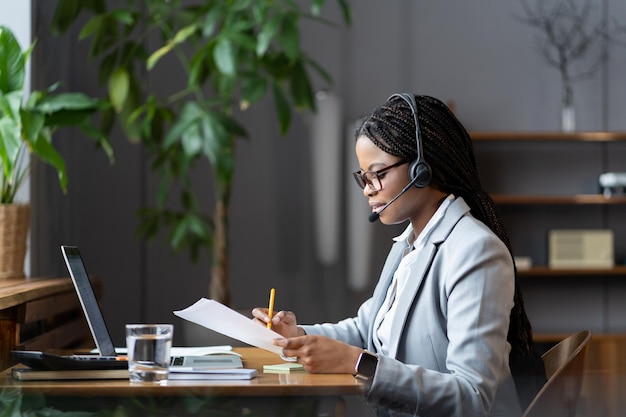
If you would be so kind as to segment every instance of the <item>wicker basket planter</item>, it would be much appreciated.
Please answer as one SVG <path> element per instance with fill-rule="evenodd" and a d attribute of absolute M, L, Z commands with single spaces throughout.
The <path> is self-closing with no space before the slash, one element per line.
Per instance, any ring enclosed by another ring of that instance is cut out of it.
<path fill-rule="evenodd" d="M 0 204 L 0 279 L 15 278 L 24 278 L 24 261 L 26 252 L 29 224 L 30 206 L 23 204 Z"/>

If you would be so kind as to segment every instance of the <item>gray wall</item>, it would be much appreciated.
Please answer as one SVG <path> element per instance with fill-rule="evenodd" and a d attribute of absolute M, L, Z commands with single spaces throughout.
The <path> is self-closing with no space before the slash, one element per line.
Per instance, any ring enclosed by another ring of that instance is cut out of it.
<path fill-rule="evenodd" d="M 557 72 L 542 61 L 535 48 L 535 32 L 512 17 L 522 12 L 517 1 L 469 0 L 465 1 L 361 0 L 353 2 L 354 24 L 348 29 L 306 24 L 304 42 L 311 55 L 330 71 L 336 81 L 334 87 L 341 98 L 346 126 L 381 103 L 393 92 L 410 91 L 432 95 L 455 104 L 456 113 L 469 130 L 535 131 L 560 129 L 560 80 Z M 112 138 L 118 160 L 110 167 L 104 156 L 77 138 L 77 132 L 68 132 L 60 139 L 70 172 L 69 194 L 61 196 L 53 174 L 42 166 L 35 173 L 33 195 L 32 271 L 36 275 L 66 275 L 58 248 L 61 243 L 80 246 L 90 272 L 104 282 L 103 308 L 117 344 L 123 344 L 123 323 L 134 321 L 167 321 L 177 325 L 177 344 L 182 342 L 182 325 L 170 312 L 191 304 L 208 293 L 209 268 L 206 259 L 193 265 L 185 254 L 174 254 L 161 242 L 145 243 L 134 236 L 138 221 L 134 213 L 154 195 L 155 182 L 140 149 L 119 136 Z M 392 238 L 401 228 L 368 223 L 364 215 L 362 227 L 374 229 L 374 248 L 361 259 L 372 267 L 371 285 L 362 291 L 351 291 L 345 283 L 346 261 L 327 267 L 320 265 L 313 254 L 312 201 L 310 182 L 316 167 L 310 164 L 310 139 L 305 117 L 297 117 L 288 135 L 283 138 L 278 133 L 270 102 L 242 115 L 251 135 L 250 142 L 239 142 L 231 222 L 231 273 L 235 307 L 245 309 L 266 303 L 269 287 L 277 287 L 277 307 L 296 310 L 301 322 L 335 320 L 351 314 L 369 294 Z M 537 331 L 568 331 L 584 327 L 597 331 L 624 331 L 626 326 L 617 319 L 625 313 L 620 307 L 626 288 L 618 279 L 577 279 L 522 280 L 529 314 Z M 85 61 L 85 43 L 75 43 L 76 33 L 64 38 L 51 37 L 47 28 L 51 14 L 50 2 L 36 2 L 33 9 L 35 34 L 39 39 L 35 54 L 34 83 L 39 86 L 66 79 L 69 88 L 97 91 L 96 68 Z M 609 64 L 594 77 L 574 86 L 579 130 L 626 130 L 624 111 L 626 83 L 626 49 L 611 46 Z M 557 192 L 544 178 L 553 178 L 559 190 L 570 190 L 573 183 L 571 172 L 583 168 L 586 187 L 593 187 L 601 164 L 608 163 L 611 169 L 623 170 L 624 147 L 609 161 L 594 162 L 586 172 L 586 158 L 563 169 L 538 157 L 546 148 L 512 156 L 508 178 L 529 178 L 528 192 Z M 546 210 L 540 207 L 507 214 L 515 245 L 537 249 L 537 257 L 546 256 L 534 243 L 545 238 L 544 224 L 533 222 Z M 570 227 L 606 222 L 603 207 L 572 214 Z M 626 22 L 626 4 L 617 0 L 603 0 L 611 15 Z M 498 168 L 488 150 L 477 149 L 489 175 L 497 175 L 490 168 Z M 210 210 L 211 184 L 205 168 L 196 174 L 206 178 L 206 206 Z M 332 0 L 326 12 L 329 18 L 340 20 Z M 610 208 L 612 219 L 618 219 L 624 208 Z M 152 73 L 148 81 L 157 85 L 165 80 Z M 346 152 L 351 152 L 353 138 L 346 137 Z M 345 253 L 345 231 L 342 227 L 342 260 Z M 593 150 L 592 157 L 605 155 L 607 150 Z M 501 184 L 506 189 L 516 186 L 516 182 Z M 347 175 L 356 165 L 344 167 Z M 353 214 L 341 212 L 345 220 Z M 624 230 L 616 239 L 623 240 Z"/>

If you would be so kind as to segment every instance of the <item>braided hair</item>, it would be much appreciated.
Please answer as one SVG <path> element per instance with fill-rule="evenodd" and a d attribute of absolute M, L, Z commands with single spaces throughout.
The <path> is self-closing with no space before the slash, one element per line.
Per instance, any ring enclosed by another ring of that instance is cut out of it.
<path fill-rule="evenodd" d="M 432 173 L 431 185 L 445 192 L 462 197 L 470 207 L 472 215 L 486 225 L 504 242 L 512 256 L 511 245 L 497 206 L 492 199 L 482 188 L 477 168 L 471 139 L 465 128 L 445 104 L 439 100 L 428 96 L 415 96 L 424 157 L 431 167 Z M 511 311 L 509 329 L 507 339 L 511 346 L 509 365 L 516 384 L 518 396 L 523 407 L 527 406 L 545 381 L 545 370 L 541 358 L 535 351 L 532 336 L 532 328 L 525 311 L 521 291 L 517 282 L 517 270 L 515 269 L 515 280 L 514 305 Z M 413 111 L 405 100 L 397 96 L 392 96 L 386 103 L 374 110 L 357 131 L 355 136 L 366 136 L 384 152 L 412 161 L 417 158 L 417 154 Z"/>

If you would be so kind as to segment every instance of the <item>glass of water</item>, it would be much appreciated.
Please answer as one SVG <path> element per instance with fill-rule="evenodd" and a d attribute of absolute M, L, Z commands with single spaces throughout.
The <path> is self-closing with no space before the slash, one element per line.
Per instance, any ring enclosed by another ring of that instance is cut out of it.
<path fill-rule="evenodd" d="M 173 324 L 126 324 L 126 339 L 130 381 L 144 383 L 165 383 L 168 378 L 170 358 L 170 352 L 172 344 L 173 328 Z"/>

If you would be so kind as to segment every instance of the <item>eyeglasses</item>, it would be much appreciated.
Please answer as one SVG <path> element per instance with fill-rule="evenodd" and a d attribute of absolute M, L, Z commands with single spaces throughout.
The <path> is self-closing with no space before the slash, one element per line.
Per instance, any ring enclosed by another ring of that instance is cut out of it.
<path fill-rule="evenodd" d="M 383 174 L 387 171 L 391 169 L 403 165 L 409 162 L 403 160 L 379 170 L 375 171 L 364 171 L 366 172 L 358 171 L 353 173 L 353 176 L 358 185 L 363 190 L 367 184 L 369 187 L 375 191 L 380 191 L 382 188 L 382 184 L 381 179 L 385 177 Z"/>

